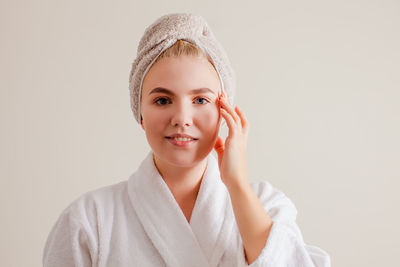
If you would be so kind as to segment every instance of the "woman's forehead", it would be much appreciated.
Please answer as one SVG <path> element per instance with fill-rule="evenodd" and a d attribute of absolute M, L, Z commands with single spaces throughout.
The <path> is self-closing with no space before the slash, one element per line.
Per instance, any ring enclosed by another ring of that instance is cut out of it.
<path fill-rule="evenodd" d="M 198 89 L 207 88 L 217 95 L 220 90 L 221 85 L 218 74 L 211 63 L 206 59 L 187 56 L 180 56 L 182 57 L 164 58 L 153 65 L 147 73 L 143 81 L 143 92 L 149 94 L 155 90 L 156 92 L 169 93 L 166 91 L 177 94 L 208 93 L 203 90 Z M 161 89 L 155 89 L 157 88 L 163 88 Z"/>

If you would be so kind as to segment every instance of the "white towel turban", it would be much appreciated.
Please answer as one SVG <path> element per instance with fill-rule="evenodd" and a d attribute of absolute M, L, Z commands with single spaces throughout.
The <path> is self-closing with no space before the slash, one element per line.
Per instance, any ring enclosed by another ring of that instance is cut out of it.
<path fill-rule="evenodd" d="M 141 121 L 140 104 L 142 84 L 144 78 L 147 72 L 161 53 L 173 45 L 176 41 L 181 39 L 193 43 L 199 47 L 205 54 L 210 56 L 219 76 L 222 86 L 222 90 L 226 92 L 230 104 L 233 105 L 236 83 L 236 79 L 235 74 L 230 64 L 227 54 L 221 45 L 216 39 L 213 33 L 204 18 L 198 15 L 187 13 L 171 13 L 163 16 L 159 18 L 149 26 L 146 29 L 139 43 L 137 51 L 137 56 L 133 63 L 129 79 L 129 83 L 131 107 L 136 120 L 140 125 Z"/>

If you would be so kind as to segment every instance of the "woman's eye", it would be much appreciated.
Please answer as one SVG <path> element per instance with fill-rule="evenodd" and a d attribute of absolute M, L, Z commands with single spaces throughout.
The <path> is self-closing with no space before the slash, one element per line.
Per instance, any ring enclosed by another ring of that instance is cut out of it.
<path fill-rule="evenodd" d="M 197 100 L 203 100 L 205 101 L 200 101 L 200 104 L 205 104 L 210 102 L 205 98 L 201 97 L 196 99 Z"/>
<path fill-rule="evenodd" d="M 155 100 L 155 102 L 156 104 L 161 105 L 165 105 L 167 100 L 168 101 L 169 101 L 168 98 L 162 97 Z"/>

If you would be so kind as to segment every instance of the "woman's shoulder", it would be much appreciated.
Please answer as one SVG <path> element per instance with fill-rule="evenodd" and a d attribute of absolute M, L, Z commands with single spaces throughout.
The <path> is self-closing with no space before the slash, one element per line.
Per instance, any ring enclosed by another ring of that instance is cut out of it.
<path fill-rule="evenodd" d="M 113 184 L 96 188 L 86 192 L 80 195 L 71 201 L 67 207 L 62 211 L 62 215 L 67 216 L 79 221 L 85 220 L 98 219 L 100 215 L 110 212 L 116 207 L 121 205 L 125 198 L 127 198 L 127 181 L 121 181 Z"/>
<path fill-rule="evenodd" d="M 117 183 L 91 190 L 75 198 L 67 207 L 63 209 L 56 222 L 53 226 L 47 239 L 43 253 L 43 262 L 45 266 L 56 266 L 55 261 L 57 261 L 57 265 L 63 260 L 65 260 L 65 266 L 72 266 L 74 260 L 82 260 L 80 265 L 91 260 L 89 255 L 98 255 L 99 240 L 100 232 L 107 231 L 106 227 L 109 226 L 113 219 L 112 215 L 123 200 L 127 181 Z M 72 255 L 80 257 L 73 260 Z M 73 253 L 72 250 L 78 254 Z"/>
<path fill-rule="evenodd" d="M 268 213 L 274 220 L 289 221 L 295 221 L 297 216 L 297 210 L 295 205 L 291 199 L 283 192 L 266 180 L 251 182 L 250 185 L 264 207 Z"/>

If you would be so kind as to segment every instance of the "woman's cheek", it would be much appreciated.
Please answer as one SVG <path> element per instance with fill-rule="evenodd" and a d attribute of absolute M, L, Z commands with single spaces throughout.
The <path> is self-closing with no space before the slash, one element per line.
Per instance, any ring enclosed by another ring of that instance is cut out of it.
<path fill-rule="evenodd" d="M 163 124 L 163 121 L 165 121 L 165 116 L 166 116 L 165 112 L 162 112 L 161 110 L 150 107 L 146 107 L 142 109 L 142 114 L 144 122 L 144 123 L 147 127 L 148 130 L 151 130 L 151 132 L 156 132 L 160 130 L 157 128 L 162 128 Z"/>
<path fill-rule="evenodd" d="M 206 122 L 210 125 L 215 124 L 218 122 L 219 118 L 220 115 L 217 107 L 215 106 L 211 106 L 210 104 L 210 107 L 206 109 L 204 109 L 201 113 L 201 119 L 205 121 Z"/>
<path fill-rule="evenodd" d="M 166 112 L 161 110 L 155 110 L 149 114 L 150 116 L 149 118 L 152 124 L 152 128 L 155 129 L 161 128 L 160 129 L 164 128 L 166 123 L 168 123 L 168 119 L 170 119 L 170 115 Z"/>
<path fill-rule="evenodd" d="M 203 111 L 200 118 L 198 118 L 198 122 L 202 124 L 202 128 L 207 131 L 209 136 L 213 136 L 219 133 L 220 119 L 221 119 L 219 111 L 216 107 L 211 107 L 213 108 L 207 109 L 204 113 Z"/>

